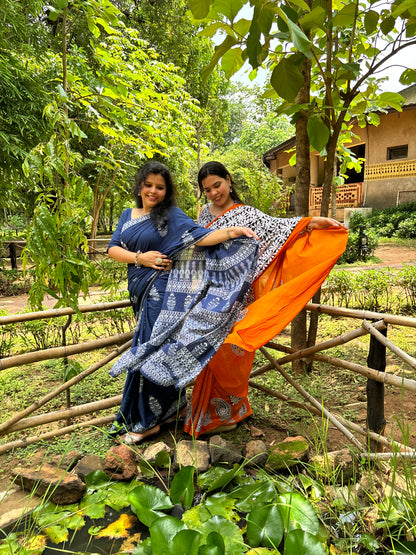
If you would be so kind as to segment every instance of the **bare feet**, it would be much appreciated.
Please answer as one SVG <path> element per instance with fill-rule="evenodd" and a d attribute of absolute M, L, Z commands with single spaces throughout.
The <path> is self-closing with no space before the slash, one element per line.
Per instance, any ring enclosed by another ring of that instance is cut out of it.
<path fill-rule="evenodd" d="M 137 444 L 144 440 L 146 438 L 157 434 L 160 430 L 160 426 L 158 425 L 154 427 L 141 433 L 128 432 L 127 434 L 122 435 L 119 439 L 128 445 Z"/>

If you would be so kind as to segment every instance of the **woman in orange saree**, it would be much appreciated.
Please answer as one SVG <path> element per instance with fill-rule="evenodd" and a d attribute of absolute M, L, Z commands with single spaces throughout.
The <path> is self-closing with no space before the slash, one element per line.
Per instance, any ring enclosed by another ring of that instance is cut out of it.
<path fill-rule="evenodd" d="M 199 172 L 198 181 L 201 190 L 211 202 L 202 209 L 197 223 L 211 229 L 241 225 L 249 226 L 260 238 L 258 259 L 251 297 L 242 317 L 235 325 L 222 346 L 196 379 L 184 426 L 185 431 L 197 437 L 202 434 L 230 430 L 253 413 L 248 398 L 248 381 L 254 359 L 255 350 L 280 333 L 303 308 L 319 288 L 346 247 L 348 233 L 344 226 L 332 218 L 275 218 L 241 202 L 235 190 L 235 184 L 226 168 L 218 162 L 213 161 L 204 165 Z"/>

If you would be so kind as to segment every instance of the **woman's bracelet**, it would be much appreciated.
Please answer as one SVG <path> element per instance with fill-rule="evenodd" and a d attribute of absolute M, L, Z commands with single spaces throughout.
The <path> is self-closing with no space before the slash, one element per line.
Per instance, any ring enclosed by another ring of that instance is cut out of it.
<path fill-rule="evenodd" d="M 135 265 L 138 269 L 139 268 L 143 265 L 139 263 L 138 258 L 139 255 L 143 253 L 140 250 L 136 252 L 135 257 Z"/>
<path fill-rule="evenodd" d="M 228 226 L 226 229 L 227 235 L 227 239 L 230 240 L 230 232 Z"/>

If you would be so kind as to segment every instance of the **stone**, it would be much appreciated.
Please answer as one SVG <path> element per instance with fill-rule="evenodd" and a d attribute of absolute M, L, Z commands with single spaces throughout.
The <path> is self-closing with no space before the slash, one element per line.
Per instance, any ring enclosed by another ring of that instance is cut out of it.
<path fill-rule="evenodd" d="M 244 465 L 250 467 L 259 466 L 263 466 L 267 463 L 268 455 L 266 444 L 261 440 L 252 440 L 247 443 L 244 450 L 245 456 L 245 461 Z"/>
<path fill-rule="evenodd" d="M 178 442 L 173 463 L 173 470 L 176 471 L 181 466 L 194 466 L 198 472 L 204 472 L 208 470 L 210 462 L 209 448 L 207 442 L 198 440 L 194 441 L 190 440 L 183 440 Z"/>
<path fill-rule="evenodd" d="M 111 479 L 116 480 L 130 480 L 137 475 L 137 467 L 135 458 L 136 456 L 135 451 L 126 445 L 118 445 L 112 447 L 108 452 L 104 461 L 104 470 Z"/>
<path fill-rule="evenodd" d="M 165 456 L 159 454 L 162 453 L 166 453 L 166 460 L 168 456 L 170 460 L 171 448 L 164 442 L 158 442 L 154 444 L 147 447 L 142 456 L 145 461 L 153 464 L 162 457 L 165 460 Z"/>
<path fill-rule="evenodd" d="M 82 497 L 86 489 L 86 485 L 76 474 L 70 473 L 54 465 L 45 462 L 41 467 L 36 469 L 20 467 L 14 470 L 12 474 L 16 479 L 15 483 L 21 486 L 21 488 L 30 491 L 37 496 L 41 497 L 45 496 L 45 498 L 56 504 L 70 504 L 79 501 Z"/>
<path fill-rule="evenodd" d="M 3 492 L 0 492 L 0 530 L 3 530 L 22 520 L 25 516 L 42 503 L 41 499 L 14 486 Z"/>
<path fill-rule="evenodd" d="M 210 456 L 211 464 L 214 464 L 218 462 L 225 462 L 231 465 L 235 463 L 239 464 L 242 459 L 242 452 L 232 443 L 226 440 L 219 435 L 215 435 L 210 438 L 209 443 L 209 452 Z"/>
<path fill-rule="evenodd" d="M 63 469 L 72 470 L 81 459 L 82 459 L 83 455 L 79 451 L 73 450 L 62 455 L 58 455 L 52 458 L 51 463 Z"/>
<path fill-rule="evenodd" d="M 97 455 L 88 455 L 81 458 L 73 469 L 73 471 L 79 478 L 85 482 L 85 477 L 92 472 L 104 470 L 103 459 Z"/>
<path fill-rule="evenodd" d="M 277 444 L 270 449 L 267 461 L 267 467 L 274 471 L 285 470 L 307 460 L 309 453 L 309 446 L 307 441 L 303 436 L 287 437 L 284 441 Z"/>
<path fill-rule="evenodd" d="M 330 483 L 343 485 L 348 483 L 352 480 L 357 481 L 360 475 L 359 462 L 356 457 L 350 449 L 341 449 L 341 450 L 329 452 L 324 455 L 316 455 L 310 459 L 311 468 L 318 474 L 321 479 L 327 479 Z"/>

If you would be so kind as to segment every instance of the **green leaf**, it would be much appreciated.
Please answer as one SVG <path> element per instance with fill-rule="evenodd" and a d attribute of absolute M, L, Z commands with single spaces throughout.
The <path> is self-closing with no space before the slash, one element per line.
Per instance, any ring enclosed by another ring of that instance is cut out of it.
<path fill-rule="evenodd" d="M 144 485 L 136 488 L 129 494 L 129 499 L 133 506 L 137 516 L 146 526 L 150 527 L 153 522 L 159 517 L 165 517 L 166 515 L 161 511 L 171 509 L 173 505 L 167 494 L 162 491 L 158 488 L 148 485 Z"/>
<path fill-rule="evenodd" d="M 204 19 L 208 15 L 210 7 L 213 1 L 214 0 L 189 0 L 189 7 L 191 11 L 194 18 L 197 19 Z"/>
<path fill-rule="evenodd" d="M 402 111 L 402 107 L 404 102 L 404 100 L 403 96 L 398 93 L 384 92 L 378 96 L 378 98 L 381 102 L 385 103 L 385 106 L 388 106 L 395 109 L 399 111 Z"/>
<path fill-rule="evenodd" d="M 305 31 L 312 29 L 317 27 L 322 29 L 324 28 L 324 24 L 326 17 L 326 11 L 321 7 L 317 5 L 311 12 L 307 13 L 299 19 L 299 23 L 301 28 Z"/>
<path fill-rule="evenodd" d="M 216 65 L 219 60 L 230 48 L 236 44 L 236 39 L 228 35 L 223 42 L 219 45 L 215 47 L 214 54 L 209 64 L 201 73 L 203 80 L 206 81 Z"/>
<path fill-rule="evenodd" d="M 400 82 L 404 85 L 410 85 L 414 83 L 416 83 L 416 70 L 410 69 L 406 69 L 402 74 L 400 78 Z"/>
<path fill-rule="evenodd" d="M 309 118 L 307 125 L 307 130 L 311 146 L 319 152 L 322 152 L 326 145 L 328 141 L 329 137 L 329 131 L 326 125 L 318 118 Z"/>
<path fill-rule="evenodd" d="M 379 13 L 374 10 L 370 10 L 365 14 L 364 23 L 364 24 L 367 35 L 371 35 L 372 33 L 376 31 L 378 25 L 379 17 Z"/>
<path fill-rule="evenodd" d="M 272 482 L 268 480 L 261 482 L 257 482 L 254 484 L 241 486 L 232 490 L 229 495 L 236 500 L 235 506 L 239 511 L 248 512 L 252 509 L 255 504 L 260 503 L 268 503 L 277 497 L 275 489 Z"/>
<path fill-rule="evenodd" d="M 283 58 L 274 69 L 271 76 L 270 81 L 274 89 L 280 97 L 290 102 L 294 101 L 303 83 L 303 76 L 298 65 L 294 63 L 292 56 L 287 58 Z"/>
<path fill-rule="evenodd" d="M 202 534 L 204 543 L 206 543 L 208 537 L 211 532 L 216 532 L 223 538 L 227 555 L 241 555 L 244 544 L 242 534 L 237 525 L 220 516 L 214 516 L 213 518 L 203 523 L 198 527 L 198 531 Z"/>
<path fill-rule="evenodd" d="M 163 518 L 158 518 L 154 520 L 149 529 L 152 542 L 152 551 L 156 554 L 169 554 L 176 555 L 172 549 L 172 540 L 179 532 L 187 529 L 186 525 L 178 519 L 171 516 L 164 515 Z"/>
<path fill-rule="evenodd" d="M 247 2 L 247 0 L 216 0 L 213 2 L 213 6 L 215 13 L 220 14 L 224 16 L 231 22 L 233 22 L 235 18 L 241 9 Z"/>
<path fill-rule="evenodd" d="M 350 27 L 354 24 L 355 18 L 356 7 L 355 3 L 350 3 L 345 6 L 334 16 L 333 21 L 333 26 L 343 28 Z"/>
<path fill-rule="evenodd" d="M 83 515 L 93 519 L 103 518 L 105 514 L 105 503 L 107 495 L 105 491 L 100 491 L 92 494 L 84 494 L 80 504 L 80 508 Z"/>
<path fill-rule="evenodd" d="M 250 545 L 256 547 L 260 545 L 272 548 L 277 548 L 283 539 L 284 527 L 281 513 L 277 505 L 263 504 L 257 504 L 251 512 L 247 516 L 247 537 Z"/>
<path fill-rule="evenodd" d="M 221 66 L 227 78 L 229 78 L 233 75 L 243 66 L 244 62 L 242 57 L 242 53 L 241 48 L 232 48 L 225 53 L 222 57 Z"/>
<path fill-rule="evenodd" d="M 62 10 L 63 9 L 68 7 L 68 0 L 55 0 L 55 3 L 58 8 Z"/>
<path fill-rule="evenodd" d="M 192 466 L 187 466 L 181 468 L 174 476 L 170 490 L 170 498 L 174 504 L 180 504 L 186 508 L 190 508 L 192 504 L 195 492 L 194 483 L 194 478 L 195 468 Z"/>
<path fill-rule="evenodd" d="M 327 552 L 318 538 L 310 533 L 303 530 L 298 529 L 290 531 L 287 535 L 286 534 L 283 555 L 309 555 L 312 553 L 315 555 L 326 555 Z"/>
<path fill-rule="evenodd" d="M 313 507 L 310 501 L 297 492 L 289 492 L 280 495 L 279 498 L 279 510 L 282 516 L 285 530 L 294 530 L 300 528 L 305 531 L 315 535 L 318 534 L 319 528 L 319 522 Z"/>
<path fill-rule="evenodd" d="M 198 550 L 202 537 L 202 535 L 196 530 L 185 529 L 178 532 L 174 537 L 171 543 L 172 547 L 172 551 L 173 555 L 177 554 L 182 553 L 189 555 L 198 555 Z"/>
<path fill-rule="evenodd" d="M 387 17 L 386 19 L 382 21 L 380 25 L 380 29 L 384 35 L 388 35 L 394 28 L 395 24 L 395 18 L 391 17 Z"/>
<path fill-rule="evenodd" d="M 311 50 L 312 42 L 308 38 L 298 26 L 297 24 L 293 22 L 289 19 L 286 20 L 290 32 L 293 43 L 295 47 L 298 51 L 303 53 L 306 57 L 311 58 Z"/>

